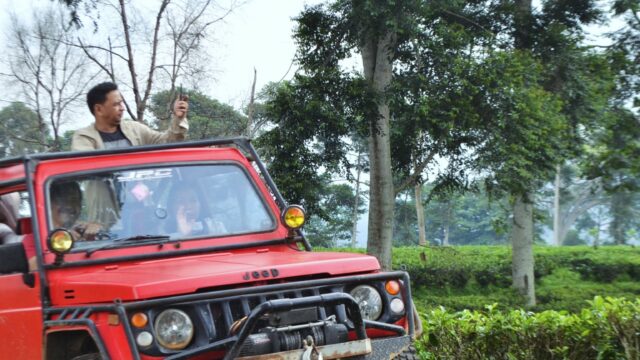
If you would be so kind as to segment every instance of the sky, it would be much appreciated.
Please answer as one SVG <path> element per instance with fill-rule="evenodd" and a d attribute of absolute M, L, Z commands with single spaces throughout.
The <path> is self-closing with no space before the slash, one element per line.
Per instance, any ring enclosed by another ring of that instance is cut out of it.
<path fill-rule="evenodd" d="M 216 80 L 211 91 L 213 97 L 221 101 L 235 105 L 249 98 L 253 76 L 254 67 L 257 72 L 256 92 L 269 82 L 291 77 L 296 69 L 291 65 L 295 54 L 295 45 L 291 36 L 295 25 L 292 19 L 302 11 L 305 4 L 317 3 L 317 1 L 285 0 L 272 1 L 268 0 L 254 0 L 239 8 L 230 15 L 214 34 L 218 45 L 214 50 L 213 54 L 219 65 L 216 70 Z"/>

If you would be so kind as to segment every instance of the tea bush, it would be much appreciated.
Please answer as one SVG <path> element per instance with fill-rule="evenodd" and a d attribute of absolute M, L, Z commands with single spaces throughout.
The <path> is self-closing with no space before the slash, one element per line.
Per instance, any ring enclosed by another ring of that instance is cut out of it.
<path fill-rule="evenodd" d="M 455 246 L 451 247 L 405 247 L 393 249 L 393 268 L 406 270 L 410 275 L 415 299 L 420 311 L 426 311 L 442 305 L 449 311 L 466 310 L 482 310 L 486 305 L 497 302 L 506 309 L 519 307 L 524 301 L 511 288 L 511 248 L 507 246 Z M 640 248 L 625 246 L 605 246 L 597 248 L 585 246 L 559 247 L 538 246 L 534 248 L 535 259 L 536 289 L 538 304 L 532 311 L 553 310 L 565 310 L 579 313 L 591 298 L 597 295 L 634 298 L 640 295 Z M 353 251 L 363 253 L 364 249 L 332 249 L 331 251 Z"/>
<path fill-rule="evenodd" d="M 640 356 L 640 300 L 630 301 L 623 299 L 595 297 L 589 304 L 590 306 L 575 314 L 562 311 L 545 311 L 538 314 L 521 310 L 499 311 L 494 304 L 487 307 L 482 311 L 472 311 L 468 310 L 452 313 L 442 307 L 434 309 L 423 315 L 424 332 L 419 341 L 418 348 L 423 359 L 622 359 L 638 360 Z"/>

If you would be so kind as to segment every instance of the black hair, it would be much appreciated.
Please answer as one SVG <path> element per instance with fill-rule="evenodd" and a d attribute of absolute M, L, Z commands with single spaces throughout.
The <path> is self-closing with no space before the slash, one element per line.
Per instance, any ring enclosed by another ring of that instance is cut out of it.
<path fill-rule="evenodd" d="M 82 193 L 80 187 L 78 183 L 74 181 L 68 181 L 64 182 L 57 182 L 52 184 L 50 188 L 50 198 L 51 202 L 59 203 L 69 199 L 71 195 L 76 194 L 78 199 L 82 199 Z"/>
<path fill-rule="evenodd" d="M 106 100 L 107 94 L 118 89 L 117 83 L 109 82 L 103 82 L 91 88 L 87 94 L 87 104 L 89 108 L 91 113 L 94 114 L 94 106 L 97 104 L 103 104 Z"/>

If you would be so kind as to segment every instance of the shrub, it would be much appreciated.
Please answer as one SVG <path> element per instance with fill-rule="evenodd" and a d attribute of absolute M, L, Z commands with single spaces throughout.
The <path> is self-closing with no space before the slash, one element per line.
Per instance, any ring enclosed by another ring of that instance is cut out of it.
<path fill-rule="evenodd" d="M 561 311 L 547 311 L 535 313 L 518 310 L 503 312 L 497 310 L 495 304 L 486 307 L 484 311 L 464 311 L 452 313 L 441 307 L 433 310 L 423 316 L 424 333 L 420 340 L 421 356 L 428 359 L 602 359 L 640 359 L 640 299 L 634 302 L 621 299 L 596 297 L 590 303 L 590 307 L 575 315 Z"/>

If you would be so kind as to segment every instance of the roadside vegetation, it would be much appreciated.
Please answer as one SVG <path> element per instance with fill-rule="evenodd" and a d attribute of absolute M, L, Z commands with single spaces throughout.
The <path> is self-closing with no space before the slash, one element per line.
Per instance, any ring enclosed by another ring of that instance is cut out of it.
<path fill-rule="evenodd" d="M 421 316 L 424 330 L 417 347 L 421 358 L 430 359 L 640 359 L 640 248 L 628 246 L 572 246 L 560 247 L 538 246 L 534 247 L 536 270 L 537 306 L 523 310 L 521 296 L 511 286 L 511 248 L 507 246 L 451 246 L 447 247 L 401 247 L 393 249 L 393 267 L 410 272 L 414 300 Z M 364 252 L 362 249 L 332 249 L 332 251 Z"/>
<path fill-rule="evenodd" d="M 507 246 L 453 246 L 449 247 L 402 247 L 393 249 L 393 268 L 409 271 L 414 299 L 419 311 L 423 313 L 443 308 L 447 311 L 476 310 L 481 311 L 492 305 L 498 310 L 521 309 L 522 298 L 511 286 L 511 249 Z M 536 306 L 526 310 L 536 312 L 551 310 L 579 313 L 597 296 L 634 299 L 640 296 L 640 248 L 628 246 L 604 246 L 595 248 L 587 246 L 559 247 L 535 246 L 536 280 L 539 301 Z M 364 252 L 360 249 L 342 249 L 331 251 L 343 251 Z"/>

